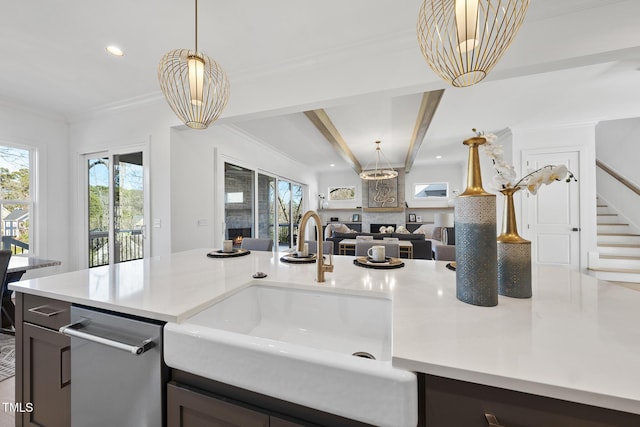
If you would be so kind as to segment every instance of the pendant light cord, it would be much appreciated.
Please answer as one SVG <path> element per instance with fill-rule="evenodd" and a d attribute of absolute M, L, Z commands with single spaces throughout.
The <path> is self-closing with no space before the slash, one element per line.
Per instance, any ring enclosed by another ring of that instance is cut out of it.
<path fill-rule="evenodd" d="M 198 50 L 198 0 L 195 0 L 195 51 L 197 54 Z"/>

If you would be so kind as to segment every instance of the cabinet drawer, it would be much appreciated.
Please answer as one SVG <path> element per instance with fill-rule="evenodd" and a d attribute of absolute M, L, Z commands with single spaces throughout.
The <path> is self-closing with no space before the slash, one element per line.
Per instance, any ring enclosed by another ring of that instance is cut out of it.
<path fill-rule="evenodd" d="M 28 294 L 24 294 L 23 301 L 23 320 L 33 324 L 57 330 L 62 326 L 70 323 L 70 303 L 44 297 Z"/>
<path fill-rule="evenodd" d="M 214 427 L 218 426 L 239 427 L 269 427 L 269 415 L 249 409 L 195 390 L 169 383 L 167 387 L 167 427 Z"/>
<path fill-rule="evenodd" d="M 633 414 L 535 395 L 433 376 L 424 375 L 425 427 L 449 426 L 484 427 L 495 425 L 507 427 L 563 427 L 567 426 L 578 427 L 632 427 L 640 425 L 640 416 Z M 496 417 L 491 424 L 491 416 Z"/>

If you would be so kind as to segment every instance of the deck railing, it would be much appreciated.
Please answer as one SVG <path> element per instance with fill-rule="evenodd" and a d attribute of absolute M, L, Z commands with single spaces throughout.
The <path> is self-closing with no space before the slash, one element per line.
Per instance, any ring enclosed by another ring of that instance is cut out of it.
<path fill-rule="evenodd" d="M 115 262 L 123 262 L 143 258 L 144 253 L 143 248 L 144 245 L 142 231 L 138 229 L 134 230 L 119 230 L 116 234 L 116 256 Z M 91 231 L 89 234 L 89 267 L 93 267 L 103 265 L 109 264 L 109 244 L 108 237 L 109 233 L 106 231 Z"/>
<path fill-rule="evenodd" d="M 11 250 L 13 254 L 29 254 L 29 244 L 21 241 L 11 236 L 2 236 L 2 248 Z"/>

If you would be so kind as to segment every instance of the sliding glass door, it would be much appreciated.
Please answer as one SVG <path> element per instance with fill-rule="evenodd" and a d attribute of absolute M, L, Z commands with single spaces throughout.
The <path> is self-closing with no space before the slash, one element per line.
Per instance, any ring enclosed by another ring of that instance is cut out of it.
<path fill-rule="evenodd" d="M 299 222 L 303 213 L 303 207 L 304 189 L 303 185 L 261 172 L 256 172 L 252 170 L 225 162 L 225 239 L 232 239 L 237 246 L 243 237 L 253 237 L 271 239 L 277 251 L 294 247 L 297 243 Z"/>
<path fill-rule="evenodd" d="M 274 227 L 276 219 L 276 178 L 271 176 L 258 173 L 258 189 L 257 193 L 258 207 L 258 237 L 271 239 L 275 242 L 274 235 Z"/>
<path fill-rule="evenodd" d="M 107 152 L 85 155 L 87 191 L 87 211 L 88 263 L 89 267 L 118 263 L 143 258 L 148 248 L 145 232 L 146 228 L 145 215 L 145 175 L 143 150 L 130 152 Z"/>
<path fill-rule="evenodd" d="M 278 180 L 277 206 L 278 228 L 278 244 L 280 249 L 291 248 L 297 246 L 298 228 L 302 214 L 303 186 L 284 180 Z"/>
<path fill-rule="evenodd" d="M 254 171 L 235 165 L 225 162 L 225 239 L 233 240 L 234 247 L 240 247 L 243 238 L 250 237 L 255 237 L 254 232 Z"/>

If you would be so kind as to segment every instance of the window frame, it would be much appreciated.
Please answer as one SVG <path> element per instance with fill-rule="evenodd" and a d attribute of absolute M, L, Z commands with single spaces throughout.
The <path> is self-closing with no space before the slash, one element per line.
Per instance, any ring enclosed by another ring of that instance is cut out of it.
<path fill-rule="evenodd" d="M 27 151 L 29 164 L 29 198 L 25 200 L 3 199 L 0 193 L 0 206 L 5 205 L 24 205 L 28 209 L 29 215 L 29 225 L 28 227 L 29 239 L 28 246 L 29 244 L 28 253 L 18 253 L 13 255 L 28 256 L 37 256 L 38 250 L 37 240 L 38 216 L 36 210 L 37 202 L 37 168 L 38 148 L 36 147 L 12 142 L 8 141 L 0 140 L 0 148 L 4 147 Z M 4 237 L 4 221 L 0 233 Z"/>

